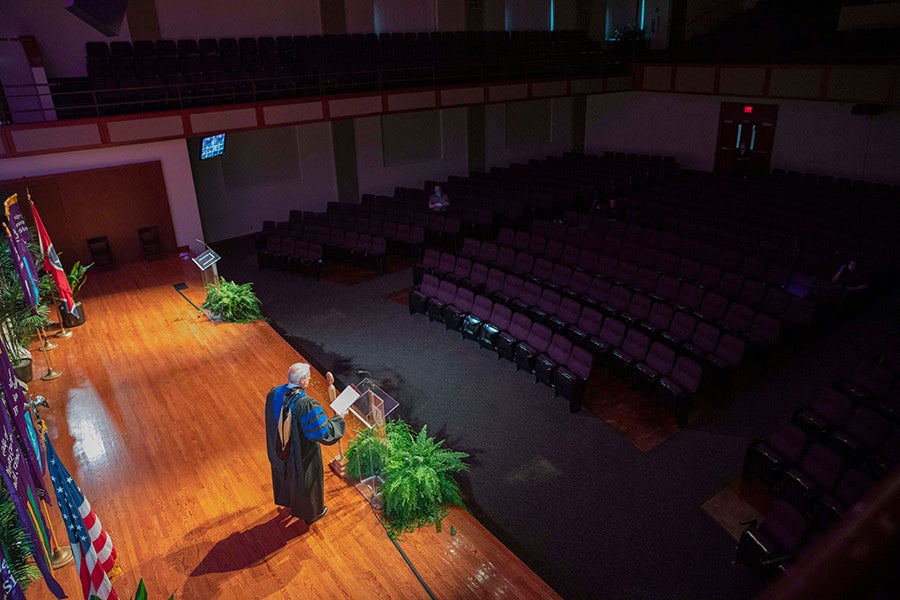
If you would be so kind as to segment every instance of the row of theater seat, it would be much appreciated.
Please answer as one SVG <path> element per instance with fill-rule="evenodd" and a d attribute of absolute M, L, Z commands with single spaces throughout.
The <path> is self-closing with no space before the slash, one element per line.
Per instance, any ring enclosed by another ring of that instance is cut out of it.
<path fill-rule="evenodd" d="M 410 293 L 410 313 L 426 313 L 430 319 L 444 322 L 447 328 L 462 329 L 464 336 L 479 340 L 482 346 L 497 350 L 498 356 L 516 362 L 517 367 L 535 374 L 537 381 L 550 384 L 570 401 L 570 411 L 578 410 L 592 363 L 584 359 L 589 355 L 642 390 L 653 393 L 659 403 L 673 411 L 682 427 L 686 424 L 692 400 L 699 387 L 704 365 L 725 389 L 743 355 L 743 342 L 727 334 L 719 340 L 719 331 L 711 327 L 705 333 L 701 327 L 693 339 L 706 347 L 702 348 L 690 342 L 682 344 L 668 331 L 648 322 L 639 322 L 628 314 L 606 314 L 571 298 L 563 298 L 559 303 L 547 302 L 553 292 L 540 294 L 543 302 L 528 305 L 523 299 L 475 293 L 464 284 L 458 285 L 426 273 L 421 285 Z M 575 385 L 571 384 L 573 371 L 578 374 Z M 578 369 L 570 364 L 577 357 Z"/>
<path fill-rule="evenodd" d="M 476 82 L 511 79 L 595 75 L 607 68 L 596 44 L 588 40 L 583 32 L 555 32 L 549 37 L 536 36 L 532 43 L 523 43 L 523 35 L 539 32 L 476 32 L 472 43 L 439 34 L 387 34 L 364 36 L 290 36 L 146 41 L 86 42 L 88 78 L 96 96 L 101 114 L 287 97 L 449 83 Z M 492 42 L 486 43 L 489 33 L 498 34 Z M 612 64 L 610 73 L 623 67 Z"/>
<path fill-rule="evenodd" d="M 613 294 L 606 293 L 608 283 L 601 279 L 587 288 L 560 280 L 525 279 L 514 273 L 507 273 L 495 267 L 491 267 L 484 282 L 477 274 L 477 270 L 470 271 L 468 277 L 462 269 L 446 270 L 454 256 L 444 252 L 437 267 L 429 269 L 423 265 L 418 265 L 425 272 L 501 302 L 523 309 L 530 307 L 530 315 L 558 315 L 565 323 L 576 324 L 589 335 L 599 335 L 602 320 L 597 318 L 598 310 L 609 316 L 614 316 L 627 325 L 642 324 L 642 328 L 651 334 L 666 332 L 667 341 L 678 345 L 690 343 L 708 354 L 715 354 L 722 330 L 730 334 L 720 358 L 733 366 L 737 366 L 743 354 L 745 337 L 760 342 L 771 340 L 775 336 L 768 331 L 772 321 L 764 315 L 740 319 L 741 329 L 730 327 L 730 323 L 738 323 L 737 317 L 731 317 L 724 326 L 718 326 L 702 313 L 690 312 L 684 307 L 674 307 L 664 298 L 656 298 L 640 293 L 631 293 L 620 286 L 614 286 L 624 291 Z M 456 263 L 466 263 L 465 257 L 459 257 Z"/>
<path fill-rule="evenodd" d="M 648 193 L 632 193 L 628 201 L 629 219 L 703 242 L 716 241 L 725 247 L 730 239 L 735 248 L 749 255 L 757 244 L 776 245 L 800 255 L 804 271 L 820 277 L 825 275 L 849 254 L 863 253 L 876 263 L 889 262 L 897 253 L 897 238 L 891 234 L 897 227 L 900 210 L 894 193 L 885 186 L 867 185 L 823 187 L 776 177 L 736 181 L 703 173 L 687 172 Z M 567 154 L 555 161 L 559 178 L 582 183 L 591 183 L 592 173 L 604 160 L 596 155 Z"/>
<path fill-rule="evenodd" d="M 423 262 L 414 266 L 414 284 L 419 284 L 422 273 L 429 272 L 454 281 L 465 281 L 474 289 L 483 289 L 490 293 L 532 299 L 540 286 L 573 297 L 589 298 L 593 303 L 604 307 L 607 312 L 630 312 L 642 320 L 650 317 L 652 304 L 666 305 L 690 318 L 692 323 L 703 321 L 712 323 L 757 344 L 770 345 L 778 342 L 784 318 L 789 325 L 807 325 L 811 321 L 813 308 L 807 300 L 793 296 L 789 301 L 775 303 L 771 295 L 756 309 L 737 300 L 730 301 L 718 293 L 708 292 L 689 282 L 681 283 L 673 277 L 650 272 L 657 283 L 655 287 L 644 288 L 624 281 L 618 271 L 609 276 L 570 268 L 562 264 L 551 265 L 547 259 L 539 259 L 530 266 L 522 262 L 510 266 L 498 263 L 473 262 L 466 257 L 447 252 L 439 253 L 429 247 L 423 257 Z"/>
<path fill-rule="evenodd" d="M 434 249 L 427 249 L 420 266 L 414 268 L 414 283 L 418 283 L 418 278 L 427 268 L 452 273 L 461 278 L 469 278 L 488 287 L 500 285 L 502 280 L 490 270 L 510 271 L 522 278 L 545 282 L 558 288 L 569 288 L 595 295 L 604 302 L 621 303 L 636 293 L 663 299 L 682 309 L 695 311 L 708 320 L 733 320 L 736 326 L 755 310 L 795 325 L 810 325 L 816 306 L 810 300 L 793 295 L 781 288 L 750 279 L 743 280 L 739 274 L 721 271 L 720 267 L 710 266 L 688 277 L 676 270 L 673 276 L 657 263 L 640 267 L 626 261 L 619 261 L 573 245 L 565 245 L 560 255 L 536 259 L 526 250 L 516 252 L 510 248 L 466 238 L 459 257 L 452 253 L 439 253 Z M 478 255 L 473 255 L 478 245 Z"/>
<path fill-rule="evenodd" d="M 281 238 L 277 236 L 270 236 L 267 240 L 265 247 L 257 252 L 258 266 L 260 270 L 267 268 L 274 268 L 304 275 L 314 275 L 318 280 L 324 258 L 322 244 L 301 239 L 296 239 L 289 237 Z"/>
<path fill-rule="evenodd" d="M 277 252 L 283 242 L 288 239 L 314 242 L 327 247 L 344 248 L 358 247 L 361 241 L 365 245 L 369 240 L 384 239 L 385 254 L 389 248 L 417 258 L 426 238 L 426 230 L 421 227 L 412 227 L 406 224 L 383 223 L 378 220 L 363 224 L 364 228 L 358 231 L 354 228 L 344 229 L 339 222 L 332 226 L 310 224 L 314 222 L 299 223 L 264 221 L 262 231 L 255 235 L 256 252 Z M 382 242 L 378 241 L 378 248 L 382 247 Z"/>
<path fill-rule="evenodd" d="M 495 304 L 485 296 L 476 297 L 469 288 L 442 281 L 428 275 L 422 286 L 411 291 L 409 297 L 410 314 L 425 313 L 430 320 L 444 323 L 446 328 L 460 331 L 464 339 L 476 340 L 482 347 L 498 351 L 498 358 L 505 358 L 516 362 L 517 368 L 535 374 L 535 381 L 545 383 L 553 388 L 556 396 L 561 396 L 569 402 L 570 410 L 575 413 L 579 408 L 582 396 L 593 365 L 593 358 L 584 348 L 574 345 L 562 331 L 553 332 L 539 320 L 534 320 L 522 313 L 513 313 L 509 307 L 499 302 Z"/>
<path fill-rule="evenodd" d="M 779 423 L 764 439 L 754 440 L 748 447 L 744 458 L 743 477 L 757 479 L 775 492 L 777 500 L 761 524 L 756 522 L 741 536 L 738 546 L 738 559 L 760 575 L 772 575 L 803 548 L 804 543 L 815 537 L 849 513 L 852 507 L 880 480 L 900 465 L 900 386 L 896 373 L 870 362 L 860 364 L 852 375 L 819 392 L 809 405 L 796 410 L 790 422 Z"/>
<path fill-rule="evenodd" d="M 745 253 L 713 242 L 702 243 L 694 239 L 654 228 L 625 223 L 595 216 L 589 229 L 583 230 L 578 226 L 567 226 L 562 223 L 551 224 L 538 220 L 532 222 L 531 231 L 500 230 L 496 243 L 500 246 L 509 246 L 517 250 L 527 249 L 536 255 L 545 251 L 550 240 L 564 241 L 570 245 L 578 245 L 603 257 L 624 260 L 632 263 L 653 265 L 661 261 L 660 269 L 674 274 L 673 266 L 685 271 L 682 277 L 692 280 L 698 280 L 703 264 L 737 273 L 741 276 L 767 282 L 771 285 L 780 287 L 787 283 L 791 275 L 795 255 L 786 250 L 779 252 L 777 246 L 770 250 L 758 247 Z"/>

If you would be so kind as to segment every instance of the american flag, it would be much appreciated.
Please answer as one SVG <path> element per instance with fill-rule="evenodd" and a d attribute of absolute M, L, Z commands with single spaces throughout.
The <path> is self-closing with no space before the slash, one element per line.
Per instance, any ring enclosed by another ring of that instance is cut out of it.
<path fill-rule="evenodd" d="M 48 468 L 74 556 L 74 560 L 78 570 L 85 600 L 95 596 L 103 600 L 117 600 L 117 595 L 110 582 L 109 575 L 114 568 L 117 556 L 112 540 L 105 531 L 89 503 L 60 460 L 52 446 L 49 437 L 45 435 Z"/>

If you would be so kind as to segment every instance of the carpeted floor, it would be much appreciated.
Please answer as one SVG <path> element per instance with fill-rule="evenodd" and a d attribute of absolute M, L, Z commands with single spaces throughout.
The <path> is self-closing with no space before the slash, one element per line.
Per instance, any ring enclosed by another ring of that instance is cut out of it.
<path fill-rule="evenodd" d="M 463 483 L 466 503 L 480 521 L 565 598 L 750 598 L 761 589 L 744 567 L 733 567 L 735 542 L 701 505 L 737 477 L 748 440 L 766 434 L 779 419 L 785 419 L 823 384 L 848 371 L 853 362 L 880 351 L 897 332 L 896 297 L 888 298 L 869 313 L 802 347 L 780 350 L 765 364 L 754 367 L 755 376 L 728 405 L 717 407 L 645 454 L 587 409 L 572 416 L 566 404 L 513 365 L 421 316 L 410 316 L 406 307 L 389 298 L 412 284 L 410 269 L 349 286 L 258 270 L 251 243 L 245 241 L 223 248 L 222 274 L 240 282 L 252 281 L 268 316 L 279 330 L 321 369 L 331 370 L 344 385 L 358 379 L 357 370 L 366 369 L 400 402 L 399 415 L 416 425 L 428 424 L 429 432 L 447 440 L 448 447 L 470 453 L 471 470 Z M 281 379 L 281 366 L 272 365 L 273 384 Z"/>

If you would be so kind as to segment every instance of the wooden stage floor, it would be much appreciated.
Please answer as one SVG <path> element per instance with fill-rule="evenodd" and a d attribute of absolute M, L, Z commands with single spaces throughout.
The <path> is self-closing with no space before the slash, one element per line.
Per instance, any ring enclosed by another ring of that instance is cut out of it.
<path fill-rule="evenodd" d="M 37 378 L 47 369 L 42 352 L 34 351 L 35 378 L 29 392 L 46 396 L 52 406 L 42 411 L 55 447 L 114 540 L 124 572 L 114 583 L 121 598 L 131 597 L 142 576 L 153 599 L 175 592 L 176 599 L 251 598 L 428 598 L 426 591 L 385 533 L 376 514 L 356 490 L 325 470 L 327 517 L 307 528 L 273 505 L 265 446 L 263 404 L 267 390 L 285 381 L 287 365 L 303 359 L 266 324 L 214 324 L 199 315 L 172 287 L 183 280 L 189 287 L 184 293 L 199 306 L 204 296 L 195 266 L 173 257 L 154 262 L 128 264 L 107 272 L 91 272 L 83 295 L 88 322 L 49 354 L 55 368 L 63 370 L 63 376 L 47 383 Z M 441 534 L 427 529 L 403 537 L 400 545 L 436 598 L 555 598 L 559 596 L 464 510 L 453 510 Z M 80 597 L 80 586 L 73 565 L 55 573 L 71 598 Z M 327 399 L 323 374 L 314 372 L 312 395 Z M 40 581 L 29 590 L 28 598 L 43 599 L 52 597 Z M 327 462 L 338 450 L 334 446 L 322 448 Z M 55 530 L 64 535 L 59 514 L 54 513 Z"/>

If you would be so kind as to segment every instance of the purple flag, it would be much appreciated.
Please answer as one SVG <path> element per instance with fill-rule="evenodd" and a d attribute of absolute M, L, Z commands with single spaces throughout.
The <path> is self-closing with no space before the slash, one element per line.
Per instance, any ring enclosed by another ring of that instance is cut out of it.
<path fill-rule="evenodd" d="M 6 410 L 0 410 L 0 465 L 5 485 L 16 508 L 20 524 L 30 540 L 34 551 L 32 555 L 50 591 L 58 598 L 63 598 L 67 597 L 59 584 L 54 578 L 46 555 L 43 549 L 43 542 L 26 505 L 30 476 L 29 471 L 24 468 L 22 452 Z"/>
<path fill-rule="evenodd" d="M 1 341 L 0 344 L 0 385 L 8 414 L 12 419 L 12 426 L 15 433 L 22 442 L 26 449 L 25 454 L 29 476 L 28 485 L 34 489 L 44 490 L 43 475 L 43 462 L 37 454 L 31 451 L 35 446 L 30 443 L 30 429 L 26 420 L 26 398 L 16 378 L 9 355 Z M 45 493 L 41 496 L 49 503 L 49 495 Z"/>
<path fill-rule="evenodd" d="M 4 599 L 17 600 L 25 600 L 25 596 L 23 591 L 11 572 L 6 558 L 0 552 L 0 591 L 2 591 Z"/>
<path fill-rule="evenodd" d="M 28 247 L 28 242 L 31 237 L 19 207 L 17 195 L 13 194 L 4 202 L 4 229 L 9 245 L 13 261 L 15 265 L 24 291 L 26 303 L 34 309 L 38 304 L 38 290 L 37 271 Z"/>

